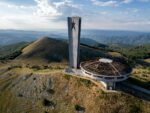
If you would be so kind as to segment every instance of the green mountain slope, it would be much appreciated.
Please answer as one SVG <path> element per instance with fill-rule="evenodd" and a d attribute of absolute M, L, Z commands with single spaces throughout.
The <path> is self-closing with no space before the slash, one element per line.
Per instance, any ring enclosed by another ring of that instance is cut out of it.
<path fill-rule="evenodd" d="M 9 54 L 20 49 L 24 47 L 29 43 L 27 42 L 20 42 L 18 43 L 5 46 L 0 46 L 0 56 L 4 56 Z"/>
<path fill-rule="evenodd" d="M 111 48 L 117 48 L 124 49 L 134 47 L 134 45 L 127 44 L 119 43 L 108 43 L 107 45 Z"/>
<path fill-rule="evenodd" d="M 46 38 L 41 38 L 41 39 L 34 42 L 22 50 L 22 54 L 15 59 L 19 60 L 32 62 L 36 63 L 38 59 L 39 62 L 48 62 L 46 63 L 53 62 L 58 62 L 67 61 L 69 60 L 68 43 L 67 41 L 52 38 L 44 37 Z M 96 49 L 89 47 L 91 46 L 81 45 L 81 51 L 80 49 L 81 55 L 80 53 L 81 59 L 81 61 L 84 60 L 94 57 L 98 57 L 106 55 L 105 54 L 105 53 Z"/>
<path fill-rule="evenodd" d="M 0 57 L 0 61 L 4 62 L 2 61 L 4 60 L 10 60 L 14 59 L 22 53 L 23 52 L 21 52 L 23 48 L 27 46 L 29 43 L 25 42 L 21 42 L 19 43 L 5 46 L 1 46 L 0 49 L 0 54 L 1 52 Z"/>
<path fill-rule="evenodd" d="M 122 50 L 121 53 L 125 55 L 127 57 L 131 59 L 141 59 L 150 58 L 150 43 L 145 45 L 139 46 L 138 46 L 126 49 Z"/>
<path fill-rule="evenodd" d="M 54 61 L 58 61 L 67 60 L 68 58 L 68 54 L 67 49 L 68 51 L 68 46 L 66 42 L 61 40 L 49 38 L 45 37 L 47 38 L 43 38 L 34 42 L 22 50 L 22 54 L 18 57 L 17 58 L 17 59 L 21 59 L 23 60 L 27 59 L 30 60 L 34 60 L 41 59 L 41 60 L 49 62 Z"/>

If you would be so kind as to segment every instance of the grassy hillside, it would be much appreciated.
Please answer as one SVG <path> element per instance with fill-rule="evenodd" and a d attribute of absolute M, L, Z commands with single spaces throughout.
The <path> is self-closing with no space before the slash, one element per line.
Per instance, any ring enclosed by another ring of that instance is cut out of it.
<path fill-rule="evenodd" d="M 16 57 L 18 57 L 10 63 L 8 64 L 10 65 L 14 64 L 23 65 L 28 65 L 36 69 L 42 69 L 38 66 L 48 65 L 47 64 L 55 62 L 60 63 L 61 61 L 61 65 L 65 65 L 69 66 L 68 59 L 69 61 L 68 55 L 69 57 L 68 48 L 68 42 L 64 40 L 49 38 L 45 37 L 32 43 L 21 51 L 21 49 L 20 49 L 12 54 L 5 56 L 3 60 L 7 59 L 12 59 Z M 136 72 L 133 71 L 133 73 L 130 80 L 131 82 L 136 84 L 140 86 L 148 89 L 150 77 L 149 70 L 148 72 L 149 66 L 147 65 L 146 69 L 145 67 L 146 73 L 143 72 L 142 69 L 145 64 L 144 62 L 148 60 L 146 60 L 142 62 L 139 62 L 139 58 L 144 58 L 140 56 L 142 56 L 145 55 L 141 52 L 144 52 L 146 56 L 147 54 L 148 56 L 149 47 L 150 47 L 147 43 L 147 45 L 130 48 L 122 49 L 118 48 L 119 52 L 117 50 L 117 52 L 112 48 L 107 45 L 103 44 L 99 44 L 94 46 L 90 46 L 85 44 L 81 44 L 80 55 L 80 61 L 86 60 L 90 59 L 94 57 L 102 57 L 117 58 L 124 59 L 130 63 L 135 63 L 134 65 L 134 69 L 132 70 L 140 70 Z M 140 64 L 141 65 L 144 65 L 139 68 L 138 66 L 135 66 Z M 126 57 L 126 58 L 124 57 L 125 55 Z M 146 52 L 145 50 L 146 47 Z M 59 66 L 58 69 L 60 68 Z M 143 73 L 145 74 L 140 74 Z M 137 56 L 138 54 L 138 58 Z"/>
<path fill-rule="evenodd" d="M 11 61 L 3 63 L 0 63 L 0 113 L 21 113 L 25 112 L 30 113 L 150 113 L 150 107 L 149 96 L 125 87 L 120 86 L 119 91 L 108 91 L 104 90 L 100 82 L 76 75 L 67 73 L 64 73 L 64 71 L 68 66 L 68 43 L 65 41 L 46 37 L 36 41 L 32 43 L 26 47 L 22 50 L 20 55 L 15 59 Z M 81 43 L 81 61 L 89 59 L 95 57 L 111 57 L 106 53 L 109 52 L 98 48 L 92 47 Z M 148 68 L 138 67 L 141 69 L 134 69 L 133 74 L 131 78 L 137 78 L 142 82 L 149 83 L 149 73 Z M 113 56 L 121 56 L 121 54 L 110 52 L 108 53 Z"/>
<path fill-rule="evenodd" d="M 89 45 L 93 45 L 99 43 L 97 42 L 96 41 L 89 38 L 81 38 L 80 40 L 80 44 L 81 43 Z"/>
<path fill-rule="evenodd" d="M 124 55 L 130 58 L 135 59 L 135 58 L 138 59 L 142 59 L 149 58 L 150 56 L 150 43 L 149 43 L 145 45 L 144 45 L 131 48 L 123 50 L 124 51 L 121 51 Z"/>
<path fill-rule="evenodd" d="M 43 68 L 43 72 L 35 71 L 34 69 L 26 67 L 15 67 L 15 64 L 13 67 L 8 70 L 4 65 L 3 70 L 0 70 L 0 108 L 0 113 L 5 113 L 9 111 L 12 113 L 20 113 L 24 112 L 33 113 L 150 113 L 150 104 L 149 102 L 136 97 L 123 91 L 113 92 L 107 92 L 103 90 L 96 84 L 92 81 L 82 78 L 77 77 L 72 75 L 62 73 L 61 70 L 55 71 L 49 68 L 46 73 Z M 61 62 L 57 65 L 60 66 Z"/>
<path fill-rule="evenodd" d="M 40 62 L 39 64 L 43 62 L 47 63 L 54 62 L 61 62 L 65 61 L 65 62 L 69 60 L 68 43 L 67 41 L 51 38 L 46 37 L 44 38 L 43 38 L 34 42 L 22 50 L 22 54 L 16 58 L 16 60 L 25 61 L 25 62 L 34 63 Z M 80 53 L 81 59 L 81 61 L 84 60 L 94 57 L 98 57 L 106 55 L 105 54 L 104 52 L 96 49 L 90 48 L 90 47 L 85 45 L 81 45 L 81 51 L 80 49 L 81 55 Z"/>
<path fill-rule="evenodd" d="M 117 52 L 118 55 L 121 54 L 125 57 L 126 57 L 126 58 L 129 62 L 133 62 L 136 63 L 136 60 L 143 59 L 145 59 L 150 58 L 150 43 L 138 46 L 133 46 L 129 44 L 113 43 L 111 44 L 106 45 L 104 44 L 97 44 L 92 46 L 94 47 L 101 50 L 105 52 Z"/>
<path fill-rule="evenodd" d="M 27 59 L 31 61 L 31 60 L 33 61 L 38 59 L 43 60 L 40 62 L 45 62 L 58 61 L 56 62 L 64 61 L 68 61 L 68 55 L 69 57 L 68 49 L 68 45 L 67 41 L 58 39 L 48 38 L 43 38 L 41 39 L 36 41 L 29 45 L 28 47 L 24 48 L 25 46 L 29 43 L 23 42 L 19 43 L 0 47 L 0 56 L 5 56 L 9 58 L 16 58 L 12 56 L 14 55 L 15 56 L 21 55 L 16 59 L 20 59 L 25 60 Z M 147 45 L 133 47 L 126 44 L 121 44 L 117 43 L 115 44 L 111 44 L 107 45 L 103 44 L 97 44 L 93 46 L 89 46 L 84 44 L 81 44 L 81 61 L 95 56 L 96 57 L 97 57 L 113 55 L 118 57 L 120 53 L 124 55 L 127 59 L 131 60 L 136 58 L 137 59 L 149 58 L 150 50 L 150 44 L 145 44 Z M 22 51 L 21 50 L 23 48 L 25 49 Z M 108 51 L 108 55 L 104 54 L 107 53 Z M 115 52 L 120 52 L 118 53 L 113 53 Z"/>
<path fill-rule="evenodd" d="M 68 54 L 67 49 L 68 51 L 68 46 L 66 42 L 61 40 L 48 38 L 43 38 L 41 39 L 36 41 L 31 44 L 22 50 L 22 54 L 18 57 L 17 58 L 17 59 L 26 60 L 26 59 L 31 61 L 32 59 L 32 61 L 36 60 L 37 61 L 38 59 L 49 62 L 53 61 L 57 61 L 59 62 L 65 60 L 69 59 L 68 58 Z"/>
<path fill-rule="evenodd" d="M 24 47 L 29 43 L 27 42 L 20 42 L 18 43 L 4 46 L 0 46 L 0 56 L 4 56 L 9 54 L 20 49 Z"/>
<path fill-rule="evenodd" d="M 123 49 L 134 47 L 134 45 L 121 43 L 109 43 L 107 45 L 111 48 L 115 48 L 113 49 L 117 48 L 116 49 L 118 48 Z"/>
<path fill-rule="evenodd" d="M 25 42 L 19 42 L 21 43 L 11 44 L 13 45 L 1 46 L 0 49 L 0 61 L 9 60 L 10 60 L 14 59 L 18 56 L 23 52 L 21 52 L 23 48 L 27 46 L 29 43 Z"/>

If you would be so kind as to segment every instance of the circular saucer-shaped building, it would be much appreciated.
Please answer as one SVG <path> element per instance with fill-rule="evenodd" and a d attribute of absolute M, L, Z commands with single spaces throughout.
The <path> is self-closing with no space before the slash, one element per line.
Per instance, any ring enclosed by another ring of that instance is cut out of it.
<path fill-rule="evenodd" d="M 131 67 L 128 64 L 113 60 L 104 58 L 97 58 L 92 60 L 81 62 L 80 64 L 81 72 L 82 70 L 83 74 L 93 79 L 98 80 L 102 82 L 106 89 L 115 89 L 115 84 L 116 82 L 120 82 L 126 80 L 130 75 L 132 71 Z"/>

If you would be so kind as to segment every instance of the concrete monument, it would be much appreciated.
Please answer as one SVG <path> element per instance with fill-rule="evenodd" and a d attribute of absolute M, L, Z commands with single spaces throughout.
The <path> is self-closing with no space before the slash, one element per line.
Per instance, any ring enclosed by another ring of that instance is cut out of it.
<path fill-rule="evenodd" d="M 80 52 L 80 40 L 81 24 L 81 17 L 68 17 L 68 29 L 69 45 L 69 56 L 70 64 L 70 68 L 76 69 L 79 68 Z"/>

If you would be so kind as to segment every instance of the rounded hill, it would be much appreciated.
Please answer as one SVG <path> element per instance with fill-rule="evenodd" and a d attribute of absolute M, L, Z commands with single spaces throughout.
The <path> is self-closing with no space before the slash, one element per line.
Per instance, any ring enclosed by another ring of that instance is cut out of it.
<path fill-rule="evenodd" d="M 68 46 L 67 42 L 57 39 L 50 38 L 46 37 L 42 38 L 41 39 L 34 42 L 22 50 L 22 54 L 16 58 L 18 59 L 32 61 L 42 61 L 49 62 L 56 61 L 58 62 L 68 60 Z"/>
<path fill-rule="evenodd" d="M 69 61 L 69 53 L 68 42 L 65 40 L 64 40 L 53 38 L 51 38 L 45 37 L 40 39 L 36 41 L 35 41 L 23 49 L 21 55 L 18 56 L 15 60 L 15 61 L 19 61 L 18 63 L 24 62 L 22 63 L 37 64 L 42 64 L 54 62 L 64 62 Z M 86 44 L 81 44 L 80 47 L 80 61 L 82 61 L 96 57 L 103 57 L 108 56 L 107 54 L 102 51 L 101 51 L 98 49 L 96 49 L 91 46 L 85 45 Z"/>

